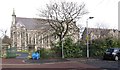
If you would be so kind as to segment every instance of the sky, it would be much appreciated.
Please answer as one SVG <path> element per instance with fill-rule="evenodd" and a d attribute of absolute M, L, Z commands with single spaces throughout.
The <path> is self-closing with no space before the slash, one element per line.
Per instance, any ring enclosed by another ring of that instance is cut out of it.
<path fill-rule="evenodd" d="M 84 28 L 86 25 L 86 21 L 88 17 L 94 17 L 94 19 L 92 19 L 88 20 L 88 27 L 94 28 L 98 26 L 98 24 L 101 24 L 108 28 L 112 29 L 115 28 L 113 29 L 118 29 L 118 1 L 120 1 L 120 0 L 0 0 L 0 30 L 5 31 L 6 29 L 7 31 L 6 35 L 10 36 L 10 29 L 12 18 L 13 7 L 15 9 L 15 13 L 17 17 L 22 17 L 35 18 L 39 18 L 38 14 L 39 14 L 38 8 L 39 9 L 44 9 L 47 3 L 48 4 L 54 2 L 66 1 L 73 2 L 77 2 L 78 5 L 82 3 L 80 2 L 84 2 L 86 4 L 86 8 L 90 13 L 86 15 L 85 15 L 76 23 L 82 25 Z M 0 36 L 2 36 L 2 32 L 0 31 Z"/>

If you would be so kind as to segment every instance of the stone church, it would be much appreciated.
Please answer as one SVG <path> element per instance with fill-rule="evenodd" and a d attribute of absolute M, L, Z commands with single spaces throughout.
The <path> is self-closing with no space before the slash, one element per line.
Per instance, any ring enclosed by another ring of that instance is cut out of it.
<path fill-rule="evenodd" d="M 51 46 L 51 42 L 53 42 L 57 41 L 57 35 L 56 37 L 53 33 L 54 30 L 52 30 L 49 24 L 46 19 L 36 18 L 28 18 L 20 17 L 16 17 L 15 11 L 13 9 L 12 20 L 11 29 L 10 33 L 11 31 L 12 46 L 17 48 L 17 50 L 27 50 L 29 46 L 36 48 L 34 49 L 41 48 L 49 48 L 53 47 Z M 76 33 L 70 37 L 72 37 L 73 40 L 74 38 L 74 43 L 75 41 L 76 43 L 79 38 L 79 31 L 78 32 L 74 32 Z M 74 27 L 77 28 L 77 26 Z"/>

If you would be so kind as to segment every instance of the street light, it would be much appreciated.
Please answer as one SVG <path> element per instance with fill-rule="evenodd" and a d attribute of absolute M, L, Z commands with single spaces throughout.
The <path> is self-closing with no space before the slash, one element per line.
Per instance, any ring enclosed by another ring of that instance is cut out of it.
<path fill-rule="evenodd" d="M 0 36 L 0 52 L 2 55 L 2 38 Z M 1 56 L 1 55 L 0 54 L 0 56 Z"/>
<path fill-rule="evenodd" d="M 88 33 L 88 21 L 89 19 L 93 19 L 95 17 L 89 17 L 86 22 L 86 26 L 87 32 L 87 58 L 89 58 L 89 43 L 88 38 L 89 40 Z"/>
<path fill-rule="evenodd" d="M 63 46 L 64 48 L 63 41 L 63 33 L 61 37 L 62 38 L 61 43 L 62 41 L 62 58 L 64 58 L 64 51 Z"/>

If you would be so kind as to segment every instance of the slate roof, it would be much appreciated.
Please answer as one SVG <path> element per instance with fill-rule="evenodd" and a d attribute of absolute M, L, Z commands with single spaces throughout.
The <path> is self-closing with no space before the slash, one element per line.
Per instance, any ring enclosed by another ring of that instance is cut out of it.
<path fill-rule="evenodd" d="M 102 35 L 100 36 L 107 35 L 110 31 L 110 29 L 105 29 L 93 28 L 88 28 L 88 33 L 90 34 L 92 32 L 96 35 Z"/>
<path fill-rule="evenodd" d="M 20 17 L 16 17 L 16 22 L 17 24 L 15 25 L 20 26 L 24 26 L 26 29 L 31 30 L 35 30 L 44 29 L 48 29 L 49 27 L 49 22 L 48 24 L 46 19 L 34 18 L 26 18 Z"/>
<path fill-rule="evenodd" d="M 88 33 L 89 35 L 92 31 L 95 35 L 103 35 L 101 36 L 106 35 L 113 29 L 106 29 L 94 28 L 88 28 Z M 84 33 L 86 34 L 86 29 L 85 27 Z"/>
<path fill-rule="evenodd" d="M 99 36 L 99 35 L 102 36 L 108 36 L 108 35 L 110 31 L 114 31 L 114 32 L 118 30 L 114 29 L 107 29 L 95 28 L 88 28 L 88 34 L 94 33 L 92 34 Z M 86 28 L 85 28 L 82 35 L 82 39 L 86 39 L 86 32 L 87 34 L 86 30 L 87 32 Z"/>
<path fill-rule="evenodd" d="M 5 44 L 10 44 L 8 45 L 12 44 L 12 39 L 5 35 L 3 39 L 2 38 L 2 43 Z"/>

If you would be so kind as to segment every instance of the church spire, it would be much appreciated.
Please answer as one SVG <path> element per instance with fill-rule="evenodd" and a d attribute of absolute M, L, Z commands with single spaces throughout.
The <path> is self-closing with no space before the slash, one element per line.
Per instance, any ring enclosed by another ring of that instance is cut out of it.
<path fill-rule="evenodd" d="M 15 13 L 15 9 L 13 7 L 13 12 L 12 16 L 16 16 Z"/>
<path fill-rule="evenodd" d="M 15 25 L 16 23 L 16 17 L 14 8 L 13 7 L 12 19 L 12 24 Z"/>

